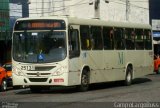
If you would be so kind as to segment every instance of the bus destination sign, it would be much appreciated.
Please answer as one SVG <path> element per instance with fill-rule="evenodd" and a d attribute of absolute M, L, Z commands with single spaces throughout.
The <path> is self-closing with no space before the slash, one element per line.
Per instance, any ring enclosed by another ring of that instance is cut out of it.
<path fill-rule="evenodd" d="M 59 22 L 45 23 L 47 22 L 30 22 L 32 23 L 28 23 L 28 28 L 60 28 L 61 27 L 61 23 Z"/>
<path fill-rule="evenodd" d="M 62 20 L 27 20 L 25 21 L 17 21 L 15 25 L 15 30 L 43 30 L 52 29 L 56 29 L 60 30 L 65 29 L 65 22 Z"/>

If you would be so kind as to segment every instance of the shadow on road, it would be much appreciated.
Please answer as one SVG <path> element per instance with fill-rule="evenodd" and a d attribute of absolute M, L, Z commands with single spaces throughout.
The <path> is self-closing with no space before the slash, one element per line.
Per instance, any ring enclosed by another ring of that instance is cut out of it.
<path fill-rule="evenodd" d="M 133 85 L 138 84 L 149 82 L 153 81 L 152 80 L 148 78 L 137 78 L 135 79 L 134 79 L 132 83 Z"/>
<path fill-rule="evenodd" d="M 41 91 L 36 93 L 32 93 L 30 90 L 30 88 L 26 89 L 23 89 L 23 91 L 19 91 L 15 93 L 18 95 L 31 94 L 67 94 L 76 93 L 77 92 L 75 88 L 76 87 L 51 87 L 50 89 L 42 90 Z"/>
<path fill-rule="evenodd" d="M 101 89 L 114 88 L 123 87 L 124 85 L 124 81 L 113 81 L 115 82 L 111 82 L 96 84 L 92 84 L 90 88 L 90 90 L 97 90 Z M 148 82 L 151 82 L 152 80 L 148 78 L 137 78 L 133 80 L 132 85 L 140 84 Z"/>
<path fill-rule="evenodd" d="M 52 87 L 48 90 L 43 90 L 40 92 L 36 93 L 32 93 L 29 88 L 20 90 L 16 92 L 17 95 L 32 94 L 66 94 L 77 93 L 77 91 L 75 87 Z M 90 91 L 99 90 L 113 88 L 123 87 L 124 86 L 124 82 L 122 81 L 116 81 L 112 82 L 102 83 L 95 84 L 91 84 L 88 92 Z M 144 83 L 151 82 L 152 80 L 148 78 L 137 78 L 133 80 L 132 85 L 142 84 Z"/>

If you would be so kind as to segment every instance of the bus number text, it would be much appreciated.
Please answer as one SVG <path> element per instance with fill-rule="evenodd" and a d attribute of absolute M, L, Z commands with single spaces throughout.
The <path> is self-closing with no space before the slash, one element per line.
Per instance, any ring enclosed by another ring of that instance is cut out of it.
<path fill-rule="evenodd" d="M 35 67 L 33 66 L 21 66 L 21 70 L 29 70 L 27 71 L 31 70 L 35 70 Z"/>

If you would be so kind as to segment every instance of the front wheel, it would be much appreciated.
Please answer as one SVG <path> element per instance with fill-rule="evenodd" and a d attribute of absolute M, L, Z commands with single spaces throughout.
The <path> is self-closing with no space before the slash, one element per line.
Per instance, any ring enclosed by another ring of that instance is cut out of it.
<path fill-rule="evenodd" d="M 6 91 L 7 89 L 7 81 L 4 79 L 2 82 L 0 90 L 2 91 Z"/>
<path fill-rule="evenodd" d="M 128 67 L 126 72 L 125 83 L 126 86 L 130 86 L 132 83 L 132 69 L 129 67 Z"/>
<path fill-rule="evenodd" d="M 89 72 L 87 70 L 83 70 L 81 77 L 81 85 L 79 85 L 77 86 L 78 90 L 79 91 L 83 92 L 88 90 L 89 86 Z"/>

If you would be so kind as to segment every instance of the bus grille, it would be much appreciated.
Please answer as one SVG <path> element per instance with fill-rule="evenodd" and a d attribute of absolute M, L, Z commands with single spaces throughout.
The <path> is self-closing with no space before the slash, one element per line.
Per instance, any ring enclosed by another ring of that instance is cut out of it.
<path fill-rule="evenodd" d="M 34 71 L 49 71 L 56 67 L 57 66 L 36 66 Z M 28 70 L 31 71 L 33 70 Z"/>
<path fill-rule="evenodd" d="M 30 82 L 46 82 L 47 80 L 47 78 L 29 78 Z"/>
<path fill-rule="evenodd" d="M 40 76 L 47 76 L 51 74 L 52 73 L 39 73 Z M 37 73 L 27 73 L 28 76 L 37 76 Z"/>

